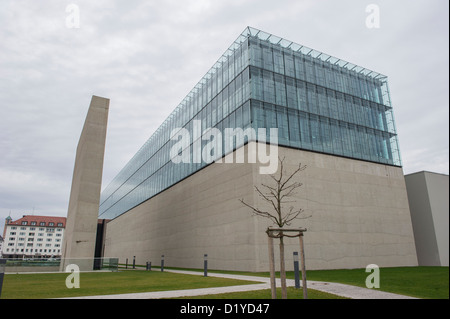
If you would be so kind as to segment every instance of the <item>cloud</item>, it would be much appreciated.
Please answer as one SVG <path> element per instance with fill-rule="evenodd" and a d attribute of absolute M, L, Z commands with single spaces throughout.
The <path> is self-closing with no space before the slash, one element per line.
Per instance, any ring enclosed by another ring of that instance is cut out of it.
<path fill-rule="evenodd" d="M 0 13 L 0 112 L 0 217 L 6 217 L 11 209 L 13 218 L 29 213 L 33 206 L 43 214 L 66 215 L 76 148 L 91 96 L 95 94 L 111 99 L 104 168 L 104 188 L 135 153 L 244 29 L 249 25 L 388 75 L 405 172 L 426 169 L 448 174 L 448 1 L 396 1 L 376 0 L 380 7 L 381 29 L 366 29 L 365 24 L 365 3 L 355 0 L 332 1 L 294 0 L 265 1 L 249 0 L 211 1 L 206 0 L 130 1 L 92 1 L 80 0 L 69 2 L 54 0 L 30 1 L 4 0 Z M 67 7 L 72 2 L 80 9 L 80 28 L 71 29 L 66 27 Z"/>

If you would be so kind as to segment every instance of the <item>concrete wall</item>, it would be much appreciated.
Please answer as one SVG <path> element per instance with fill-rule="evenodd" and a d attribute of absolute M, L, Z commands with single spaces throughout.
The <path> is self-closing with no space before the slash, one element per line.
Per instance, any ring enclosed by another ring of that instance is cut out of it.
<path fill-rule="evenodd" d="M 428 266 L 449 266 L 449 176 L 423 171 L 405 176 L 412 219 L 416 246 L 419 265 Z"/>
<path fill-rule="evenodd" d="M 161 255 L 165 255 L 165 266 L 203 268 L 203 254 L 207 253 L 210 269 L 269 271 L 266 228 L 271 225 L 268 220 L 252 215 L 250 209 L 242 205 L 237 199 L 244 198 L 247 203 L 269 209 L 262 199 L 254 192 L 253 186 L 271 182 L 269 175 L 259 175 L 258 164 L 221 164 L 215 163 L 108 223 L 105 244 L 105 257 L 119 257 L 121 263 L 136 256 L 136 262 L 142 264 L 149 260 L 154 265 L 159 265 Z M 287 172 L 292 172 L 300 162 L 309 167 L 297 177 L 304 185 L 298 189 L 295 205 L 305 209 L 305 214 L 312 217 L 294 221 L 290 227 L 304 227 L 308 228 L 304 238 L 307 269 L 361 268 L 373 263 L 382 266 L 417 266 L 417 260 L 404 179 L 401 168 L 382 165 L 310 152 L 279 147 L 279 155 L 285 158 Z M 293 269 L 292 253 L 299 250 L 298 238 L 286 239 L 286 253 L 287 267 Z M 276 256 L 278 264 L 278 247 L 276 246 Z"/>
<path fill-rule="evenodd" d="M 77 148 L 67 218 L 66 227 L 63 245 L 62 260 L 66 258 L 93 258 L 95 246 L 96 238 L 98 214 L 103 168 L 103 164 L 109 106 L 109 99 L 93 96 L 89 108 Z M 64 269 L 65 265 L 62 261 L 60 269 Z"/>

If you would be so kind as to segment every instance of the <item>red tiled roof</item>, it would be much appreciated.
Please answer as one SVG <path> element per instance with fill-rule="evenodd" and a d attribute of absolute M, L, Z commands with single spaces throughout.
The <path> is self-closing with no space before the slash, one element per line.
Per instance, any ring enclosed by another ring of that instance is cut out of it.
<path fill-rule="evenodd" d="M 50 222 L 51 222 L 55 223 L 51 227 L 62 227 L 57 225 L 59 224 L 57 223 L 62 223 L 64 228 L 65 228 L 66 222 L 66 217 L 43 216 L 28 215 L 24 215 L 23 217 L 15 221 L 11 221 L 8 225 L 23 225 L 23 222 L 27 222 L 26 226 L 46 226 L 48 227 Z M 36 222 L 36 225 L 32 225 L 32 222 Z M 45 223 L 45 225 L 41 225 L 41 223 Z"/>

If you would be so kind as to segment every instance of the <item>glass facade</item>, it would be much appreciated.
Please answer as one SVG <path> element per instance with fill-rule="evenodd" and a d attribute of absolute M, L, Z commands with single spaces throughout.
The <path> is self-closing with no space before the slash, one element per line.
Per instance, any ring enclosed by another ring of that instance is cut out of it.
<path fill-rule="evenodd" d="M 206 166 L 206 161 L 196 161 L 195 156 L 210 141 L 202 140 L 201 133 L 207 128 L 216 128 L 222 132 L 227 128 L 268 128 L 278 128 L 278 145 L 392 165 L 401 166 L 396 132 L 386 76 L 247 26 L 244 31 L 155 132 L 101 194 L 99 218 L 113 219 Z M 193 133 L 189 145 L 190 163 L 175 164 L 170 157 L 171 149 L 177 141 L 170 137 L 175 128 L 184 128 Z M 231 149 L 240 147 L 245 141 L 229 145 Z M 221 153 L 215 156 L 226 155 L 224 146 Z M 223 146 L 227 142 L 223 134 Z"/>

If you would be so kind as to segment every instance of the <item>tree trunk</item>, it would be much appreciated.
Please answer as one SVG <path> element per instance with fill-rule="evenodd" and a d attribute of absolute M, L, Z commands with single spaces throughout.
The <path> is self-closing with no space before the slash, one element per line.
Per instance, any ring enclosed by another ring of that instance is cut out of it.
<path fill-rule="evenodd" d="M 283 236 L 281 236 L 280 239 L 280 273 L 281 289 L 282 299 L 287 299 L 287 294 L 286 279 L 285 262 L 284 251 L 284 247 Z"/>
<path fill-rule="evenodd" d="M 304 250 L 303 237 L 303 233 L 301 233 L 299 237 L 300 245 L 300 250 L 301 264 L 302 278 L 303 294 L 303 298 L 306 299 L 307 299 L 307 287 L 306 274 L 305 257 Z"/>
<path fill-rule="evenodd" d="M 275 268 L 274 250 L 273 243 L 273 239 L 268 232 L 269 255 L 270 275 L 271 291 L 272 299 L 277 299 L 276 294 L 276 287 Z"/>

